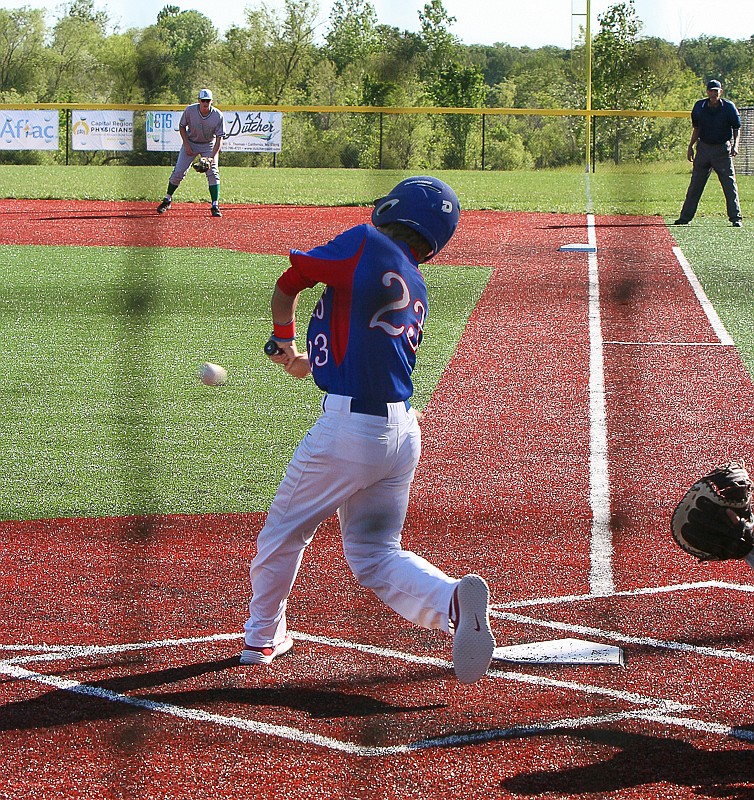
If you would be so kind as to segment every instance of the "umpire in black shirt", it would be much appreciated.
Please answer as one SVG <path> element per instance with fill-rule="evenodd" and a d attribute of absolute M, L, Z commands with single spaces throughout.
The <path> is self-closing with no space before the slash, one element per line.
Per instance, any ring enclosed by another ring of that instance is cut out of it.
<path fill-rule="evenodd" d="M 713 169 L 717 174 L 725 196 L 728 218 L 735 227 L 742 227 L 740 205 L 733 161 L 733 157 L 737 155 L 741 124 L 739 112 L 733 103 L 721 97 L 722 87 L 718 80 L 710 80 L 707 84 L 707 98 L 696 102 L 691 113 L 693 130 L 687 154 L 688 160 L 693 162 L 692 175 L 686 198 L 676 225 L 686 225 L 694 217 L 704 188 Z M 694 144 L 697 152 L 694 156 Z"/>

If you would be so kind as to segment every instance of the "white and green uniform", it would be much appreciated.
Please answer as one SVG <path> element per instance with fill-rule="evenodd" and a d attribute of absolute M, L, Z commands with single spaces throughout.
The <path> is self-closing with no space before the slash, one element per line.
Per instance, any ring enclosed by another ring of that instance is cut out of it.
<path fill-rule="evenodd" d="M 212 107 L 207 115 L 202 115 L 199 103 L 188 105 L 181 116 L 178 127 L 185 130 L 194 155 L 190 156 L 185 152 L 185 144 L 181 148 L 174 169 L 168 182 L 177 187 L 186 175 L 197 155 L 211 157 L 217 137 L 223 137 L 225 133 L 225 124 L 223 114 L 219 109 Z M 213 160 L 212 168 L 207 172 L 208 185 L 212 186 L 219 184 L 218 157 Z"/>

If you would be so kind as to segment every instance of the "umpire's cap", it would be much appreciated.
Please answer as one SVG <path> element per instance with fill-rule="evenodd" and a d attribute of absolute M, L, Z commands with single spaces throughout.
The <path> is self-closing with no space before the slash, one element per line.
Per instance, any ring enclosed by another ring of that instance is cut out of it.
<path fill-rule="evenodd" d="M 375 201 L 371 219 L 374 225 L 378 226 L 393 222 L 400 222 L 415 230 L 425 238 L 432 249 L 431 257 L 437 254 L 452 237 L 458 225 L 460 214 L 460 206 L 458 198 L 452 188 L 441 180 L 430 176 L 414 176 L 402 181 L 387 195 Z"/>

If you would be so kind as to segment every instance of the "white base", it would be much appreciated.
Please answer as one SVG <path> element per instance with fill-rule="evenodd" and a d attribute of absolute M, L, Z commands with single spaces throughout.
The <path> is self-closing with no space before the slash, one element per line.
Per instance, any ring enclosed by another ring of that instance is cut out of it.
<path fill-rule="evenodd" d="M 558 250 L 566 252 L 579 252 L 596 253 L 598 248 L 594 245 L 583 243 L 574 243 L 560 246 Z"/>
<path fill-rule="evenodd" d="M 493 660 L 521 664 L 573 664 L 612 665 L 625 666 L 625 656 L 620 647 L 571 638 L 494 648 Z"/>

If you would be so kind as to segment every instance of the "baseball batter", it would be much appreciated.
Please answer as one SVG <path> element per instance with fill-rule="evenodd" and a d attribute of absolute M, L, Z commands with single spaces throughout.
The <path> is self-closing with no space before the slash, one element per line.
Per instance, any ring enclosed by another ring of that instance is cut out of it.
<path fill-rule="evenodd" d="M 170 177 L 166 195 L 157 208 L 159 215 L 170 209 L 173 195 L 197 156 L 210 158 L 211 163 L 210 169 L 206 172 L 211 200 L 211 213 L 213 217 L 222 217 L 219 205 L 219 192 L 220 178 L 218 166 L 218 156 L 225 133 L 225 124 L 222 112 L 212 105 L 213 96 L 209 89 L 202 88 L 198 96 L 198 103 L 190 105 L 182 113 L 179 123 L 179 132 L 183 142 L 173 171 Z"/>
<path fill-rule="evenodd" d="M 320 523 L 338 511 L 345 557 L 358 581 L 404 618 L 422 627 L 454 632 L 453 661 L 457 678 L 466 684 L 479 680 L 488 669 L 495 645 L 489 622 L 489 588 L 479 575 L 452 578 L 416 554 L 400 548 L 411 485 L 422 445 L 417 417 L 409 402 L 413 392 L 412 375 L 428 312 L 427 289 L 419 265 L 439 252 L 454 234 L 461 214 L 457 196 L 447 184 L 433 177 L 408 178 L 375 203 L 371 225 L 359 225 L 308 252 L 290 251 L 290 266 L 278 280 L 272 297 L 273 339 L 279 350 L 269 357 L 299 379 L 311 374 L 324 395 L 321 415 L 296 450 L 270 508 L 250 570 L 252 594 L 241 664 L 268 664 L 291 649 L 293 642 L 287 632 L 286 607 L 306 547 L 310 544 Z M 307 333 L 307 355 L 298 353 L 295 342 L 295 314 L 300 292 L 321 282 L 326 287 L 312 314 Z"/>

